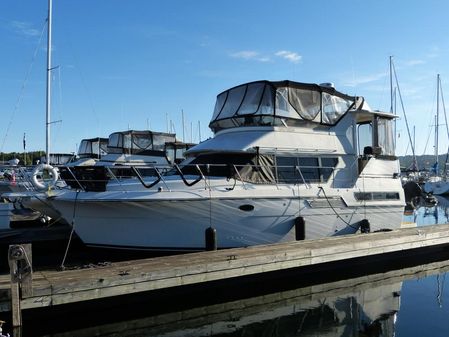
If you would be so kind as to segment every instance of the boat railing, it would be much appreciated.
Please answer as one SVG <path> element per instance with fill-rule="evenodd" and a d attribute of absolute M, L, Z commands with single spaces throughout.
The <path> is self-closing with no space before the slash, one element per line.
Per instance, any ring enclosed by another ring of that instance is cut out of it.
<path fill-rule="evenodd" d="M 2 174 L 0 178 L 0 182 L 1 181 L 8 184 L 15 189 L 26 191 L 34 191 L 35 189 L 32 183 L 31 178 L 32 173 L 31 173 L 34 168 L 33 166 L 2 166 L 1 171 L 2 169 Z"/>
<path fill-rule="evenodd" d="M 224 177 L 229 180 L 234 179 L 241 182 L 242 186 L 246 189 L 245 183 L 266 184 L 304 184 L 309 189 L 311 183 L 326 183 L 330 181 L 334 182 L 336 178 L 335 172 L 342 169 L 329 166 L 304 166 L 294 165 L 290 166 L 272 165 L 261 165 L 247 164 L 243 165 L 229 164 L 188 164 L 181 167 L 176 165 L 174 169 L 166 174 L 169 175 L 179 175 L 183 181 L 188 186 L 192 186 L 202 179 L 206 181 L 211 177 Z M 187 177 L 198 176 L 193 182 L 188 183 Z"/>
<path fill-rule="evenodd" d="M 108 184 L 113 182 L 125 191 L 129 190 L 129 184 L 136 180 L 147 189 L 163 184 L 167 190 L 171 190 L 168 180 L 174 180 L 170 177 L 178 176 L 186 186 L 192 187 L 202 180 L 205 184 L 205 188 L 212 188 L 211 179 L 220 177 L 229 180 L 234 180 L 234 188 L 236 183 L 240 183 L 244 189 L 248 189 L 247 183 L 254 184 L 277 185 L 304 185 L 307 189 L 311 188 L 311 184 L 329 184 L 335 185 L 336 171 L 343 169 L 330 166 L 282 165 L 264 165 L 246 164 L 242 165 L 232 164 L 188 164 L 180 166 L 175 165 L 170 169 L 166 166 L 162 167 L 152 166 L 92 166 L 66 167 L 60 168 L 61 176 L 69 187 L 85 191 L 105 191 Z"/>
<path fill-rule="evenodd" d="M 70 188 L 85 191 L 94 191 L 98 192 L 105 191 L 108 183 L 112 180 L 126 192 L 125 183 L 129 182 L 132 178 L 138 180 L 145 188 L 150 188 L 161 182 L 168 188 L 168 186 L 163 176 L 168 169 L 166 165 L 160 167 L 156 166 L 143 166 L 121 165 L 115 165 L 113 166 L 76 166 L 72 167 L 66 166 L 60 167 L 60 173 L 61 177 Z M 148 181 L 148 177 L 151 177 L 152 181 Z"/>

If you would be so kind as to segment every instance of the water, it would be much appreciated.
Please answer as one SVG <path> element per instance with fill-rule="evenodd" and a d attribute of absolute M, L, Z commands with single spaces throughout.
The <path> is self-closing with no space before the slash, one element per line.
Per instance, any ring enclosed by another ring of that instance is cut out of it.
<path fill-rule="evenodd" d="M 123 304 L 121 311 L 105 307 L 95 313 L 99 318 L 85 322 L 95 314 L 79 312 L 70 322 L 56 328 L 55 321 L 45 318 L 26 319 L 22 336 L 167 336 L 226 336 L 230 337 L 263 336 L 287 337 L 294 336 L 449 336 L 449 275 L 449 250 L 438 255 L 420 257 L 421 261 L 387 271 L 373 271 L 342 280 L 335 276 L 319 275 L 320 283 L 299 282 L 297 287 L 251 294 L 242 297 L 234 296 L 222 296 L 214 291 L 200 294 L 196 299 L 182 297 L 165 303 L 159 299 L 150 299 L 138 305 Z M 405 216 L 404 220 L 410 222 L 414 221 L 420 226 L 449 222 L 449 200 L 441 199 L 437 207 L 423 207 Z M 227 300 L 219 301 L 207 301 L 215 296 Z M 231 293 L 238 290 L 233 286 L 225 291 Z M 109 320 L 103 320 L 109 315 Z"/>

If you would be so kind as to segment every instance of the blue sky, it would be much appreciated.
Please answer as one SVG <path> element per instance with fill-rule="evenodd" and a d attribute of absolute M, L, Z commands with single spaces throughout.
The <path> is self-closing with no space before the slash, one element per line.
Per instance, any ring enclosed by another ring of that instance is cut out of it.
<path fill-rule="evenodd" d="M 59 66 L 53 73 L 52 121 L 63 120 L 52 125 L 52 152 L 73 152 L 82 138 L 107 136 L 114 131 L 151 128 L 156 131 L 166 131 L 166 115 L 173 122 L 178 138 L 182 138 L 181 110 L 185 116 L 185 141 L 198 141 L 198 120 L 203 139 L 211 134 L 207 126 L 213 111 L 216 95 L 227 88 L 246 82 L 262 79 L 275 80 L 291 80 L 310 83 L 333 82 L 338 90 L 350 94 L 364 96 L 373 109 L 389 110 L 390 103 L 388 65 L 388 56 L 393 55 L 410 127 L 416 126 L 417 154 L 433 153 L 433 135 L 428 134 L 433 126 L 436 103 L 436 75 L 440 72 L 444 89 L 449 87 L 449 30 L 447 17 L 449 2 L 432 0 L 422 1 L 370 1 L 342 0 L 338 1 L 172 0 L 159 1 L 141 0 L 53 0 L 53 66 Z M 39 42 L 47 13 L 47 0 L 0 0 L 0 7 L 0 152 L 21 151 L 23 134 L 27 134 L 27 151 L 45 149 L 45 92 L 46 36 Z M 402 117 L 398 124 L 398 154 L 406 154 L 408 140 L 402 112 L 397 113 Z M 447 150 L 446 125 L 441 125 L 440 153 Z"/>

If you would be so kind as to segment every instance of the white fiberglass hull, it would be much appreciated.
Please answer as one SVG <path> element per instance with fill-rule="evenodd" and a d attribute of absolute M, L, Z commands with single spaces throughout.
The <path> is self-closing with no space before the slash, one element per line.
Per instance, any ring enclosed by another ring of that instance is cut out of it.
<path fill-rule="evenodd" d="M 364 219 L 369 219 L 372 231 L 399 228 L 402 220 L 403 208 L 402 201 L 387 204 L 377 203 L 370 205 L 359 203 L 348 205 L 339 198 L 337 202 L 318 196 L 319 189 L 307 189 L 308 195 L 301 191 L 299 199 L 295 188 L 278 188 L 272 186 L 255 191 L 250 188 L 223 192 L 213 191 L 209 198 L 209 192 L 203 188 L 195 189 L 189 193 L 170 191 L 157 192 L 145 190 L 137 192 L 91 192 L 85 193 L 65 192 L 50 201 L 70 224 L 74 219 L 75 233 L 88 245 L 143 249 L 196 250 L 205 248 L 205 230 L 210 226 L 216 229 L 219 248 L 239 247 L 295 240 L 295 220 L 299 215 L 305 219 L 305 239 L 312 239 L 354 233 L 359 229 L 359 222 Z M 345 192 L 349 197 L 354 191 Z M 329 202 L 333 202 L 333 207 L 329 207 Z"/>

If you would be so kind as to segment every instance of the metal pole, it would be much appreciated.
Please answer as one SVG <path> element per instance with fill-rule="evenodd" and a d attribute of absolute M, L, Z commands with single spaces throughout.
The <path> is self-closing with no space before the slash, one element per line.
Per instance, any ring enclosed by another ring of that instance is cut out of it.
<path fill-rule="evenodd" d="M 390 56 L 389 58 L 390 60 L 389 64 L 390 70 L 390 104 L 391 102 L 390 108 L 390 112 L 393 113 L 393 85 L 392 68 L 392 57 L 394 56 Z"/>
<path fill-rule="evenodd" d="M 435 175 L 438 175 L 439 167 L 438 152 L 439 129 L 439 102 L 439 88 L 440 74 L 437 74 L 437 101 L 435 129 L 435 148 L 436 166 L 436 170 Z"/>
<path fill-rule="evenodd" d="M 182 116 L 182 132 L 183 142 L 185 142 L 185 125 L 184 114 L 183 110 L 181 110 Z"/>
<path fill-rule="evenodd" d="M 47 80 L 46 103 L 46 164 L 50 164 L 50 124 L 51 102 L 51 50 L 52 40 L 51 42 L 52 34 L 52 0 L 48 0 L 48 24 L 47 47 Z"/>

